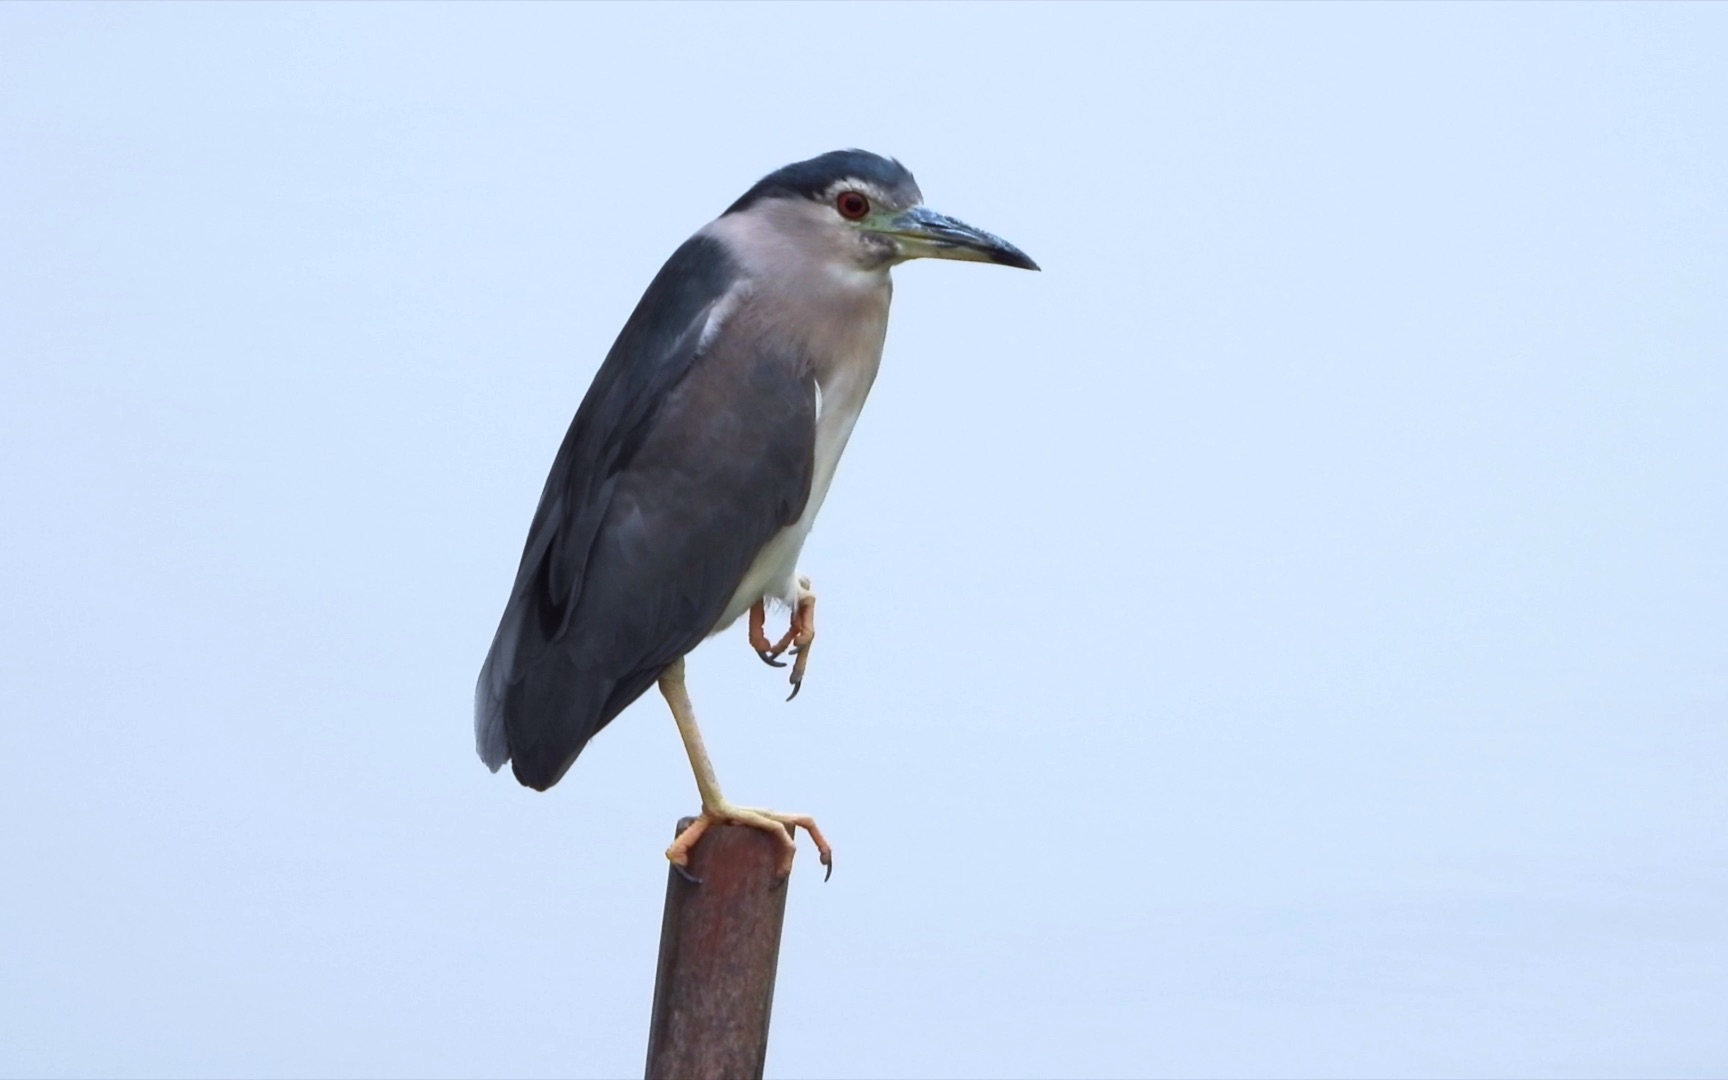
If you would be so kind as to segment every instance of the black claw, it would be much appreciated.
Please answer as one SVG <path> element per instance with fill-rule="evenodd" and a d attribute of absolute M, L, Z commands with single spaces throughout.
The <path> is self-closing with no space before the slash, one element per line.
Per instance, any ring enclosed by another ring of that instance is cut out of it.
<path fill-rule="evenodd" d="M 801 689 L 801 681 L 796 681 L 792 683 L 793 688 L 786 701 L 789 702 L 796 698 Z"/>
<path fill-rule="evenodd" d="M 685 867 L 675 863 L 670 863 L 672 868 L 683 880 L 689 884 L 698 886 L 703 884 L 703 880 L 690 873 Z"/>
<path fill-rule="evenodd" d="M 824 880 L 825 883 L 831 879 L 833 868 L 832 860 L 825 863 L 826 869 Z"/>
<path fill-rule="evenodd" d="M 779 660 L 769 653 L 757 649 L 757 654 L 764 663 L 772 667 L 781 668 L 786 666 L 785 662 Z"/>

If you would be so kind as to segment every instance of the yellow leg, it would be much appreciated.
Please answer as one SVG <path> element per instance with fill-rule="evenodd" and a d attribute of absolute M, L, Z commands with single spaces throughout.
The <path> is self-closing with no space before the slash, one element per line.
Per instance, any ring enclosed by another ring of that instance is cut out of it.
<path fill-rule="evenodd" d="M 670 707 L 691 763 L 701 800 L 701 815 L 674 842 L 666 853 L 669 860 L 682 871 L 688 867 L 689 853 L 709 828 L 716 824 L 743 825 L 770 831 L 784 846 L 782 859 L 776 873 L 782 878 L 789 876 L 797 846 L 785 828 L 786 824 L 805 829 L 817 847 L 822 864 L 828 868 L 825 881 L 832 871 L 832 850 L 809 815 L 787 814 L 755 808 L 736 807 L 725 801 L 706 751 L 684 682 L 685 662 L 679 658 L 661 674 L 659 686 Z"/>

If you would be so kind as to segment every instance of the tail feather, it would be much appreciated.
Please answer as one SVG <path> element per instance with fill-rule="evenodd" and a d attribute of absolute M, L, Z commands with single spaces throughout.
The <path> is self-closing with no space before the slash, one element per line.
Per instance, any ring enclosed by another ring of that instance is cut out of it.
<path fill-rule="evenodd" d="M 508 759 L 519 783 L 542 792 L 557 784 L 592 738 L 657 680 L 658 671 L 638 671 L 621 680 L 604 678 L 578 669 L 567 656 L 548 656 L 517 681 L 505 686 L 501 697 L 490 701 L 482 695 L 477 705 L 477 733 L 481 759 L 495 771 Z"/>

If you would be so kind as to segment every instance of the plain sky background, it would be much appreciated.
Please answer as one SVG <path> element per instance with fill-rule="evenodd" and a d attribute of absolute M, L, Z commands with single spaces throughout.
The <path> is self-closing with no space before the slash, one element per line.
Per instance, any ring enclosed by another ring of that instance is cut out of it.
<path fill-rule="evenodd" d="M 486 772 L 472 752 L 470 700 L 551 455 L 611 339 L 664 257 L 767 170 L 854 144 L 903 159 L 934 206 L 1022 245 L 1044 273 L 938 262 L 901 268 L 885 365 L 803 562 L 822 596 L 822 638 L 799 701 L 731 632 L 694 654 L 690 684 L 728 794 L 818 816 L 838 850 L 827 886 L 806 843 L 792 886 L 769 1067 L 772 1076 L 1723 1076 L 1728 1050 L 1728 5 L 708 7 L 7 4 L 0 7 L 0 1065 L 6 1075 L 640 1075 L 671 826 L 697 799 L 670 717 L 652 695 L 625 713 L 546 796 Z"/>

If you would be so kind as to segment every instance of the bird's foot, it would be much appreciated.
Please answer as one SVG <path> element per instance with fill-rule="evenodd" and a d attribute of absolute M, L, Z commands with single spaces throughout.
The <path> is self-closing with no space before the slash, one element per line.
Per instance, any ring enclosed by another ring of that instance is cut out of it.
<path fill-rule="evenodd" d="M 789 680 L 793 688 L 787 700 L 795 698 L 800 690 L 816 634 L 815 629 L 816 597 L 810 587 L 810 581 L 807 577 L 799 576 L 799 596 L 788 636 L 791 652 L 795 659 Z"/>
<path fill-rule="evenodd" d="M 789 680 L 793 688 L 787 700 L 792 700 L 799 693 L 807 666 L 810 649 L 815 639 L 815 615 L 816 597 L 811 588 L 810 578 L 801 575 L 798 579 L 798 596 L 789 630 L 777 643 L 769 644 L 765 632 L 766 613 L 763 602 L 759 601 L 750 608 L 749 635 L 751 645 L 764 662 L 777 667 L 786 665 L 778 658 L 789 650 L 795 661 Z"/>
<path fill-rule="evenodd" d="M 666 856 L 677 871 L 693 883 L 701 883 L 688 870 L 690 852 L 713 825 L 740 825 L 762 829 L 774 835 L 783 846 L 781 859 L 775 871 L 781 881 L 789 877 L 797 849 L 790 826 L 804 829 L 816 845 L 821 863 L 826 867 L 825 882 L 832 874 L 832 849 L 812 818 L 808 815 L 788 814 L 757 808 L 736 807 L 726 803 L 703 808 L 702 813 L 676 839 L 666 852 Z"/>
<path fill-rule="evenodd" d="M 749 643 L 764 663 L 776 667 L 787 666 L 777 658 L 786 646 L 783 642 L 779 647 L 769 641 L 765 632 L 766 613 L 764 601 L 758 599 L 749 610 Z"/>

